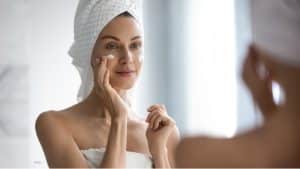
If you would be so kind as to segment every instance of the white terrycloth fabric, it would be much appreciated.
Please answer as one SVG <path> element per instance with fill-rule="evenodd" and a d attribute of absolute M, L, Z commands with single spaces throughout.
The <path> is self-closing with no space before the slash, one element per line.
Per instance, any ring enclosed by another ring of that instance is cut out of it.
<path fill-rule="evenodd" d="M 152 168 L 153 165 L 151 157 L 147 156 L 149 155 L 133 152 L 127 151 L 126 154 L 126 168 Z M 89 167 L 92 168 L 99 168 L 104 156 L 105 150 L 105 148 L 97 149 L 91 148 L 93 149 L 81 150 L 81 151 L 87 161 Z"/>
<path fill-rule="evenodd" d="M 277 60 L 283 63 L 293 66 L 300 66 L 300 0 L 250 0 L 252 7 L 251 6 L 253 40 L 255 44 L 264 50 L 268 52 Z"/>
<path fill-rule="evenodd" d="M 117 16 L 125 12 L 129 12 L 142 26 L 142 19 L 140 10 L 138 10 L 139 5 L 140 7 L 141 0 L 80 0 L 77 10 L 75 18 L 74 29 L 74 41 L 69 51 L 69 55 L 73 58 L 73 65 L 76 67 L 80 74 L 81 80 L 81 85 L 77 97 L 79 101 L 85 99 L 90 93 L 93 87 L 93 74 L 91 64 L 91 57 L 93 48 L 98 37 L 101 32 L 106 25 Z"/>

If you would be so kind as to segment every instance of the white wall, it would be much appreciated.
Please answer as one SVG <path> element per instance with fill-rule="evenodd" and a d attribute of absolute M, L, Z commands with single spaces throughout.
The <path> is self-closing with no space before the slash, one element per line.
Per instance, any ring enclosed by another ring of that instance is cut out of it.
<path fill-rule="evenodd" d="M 188 125 L 189 130 L 194 133 L 222 136 L 232 136 L 235 132 L 237 125 L 237 102 L 235 61 L 236 57 L 235 50 L 235 37 L 234 0 L 221 1 L 215 0 L 190 0 L 190 14 L 188 19 L 187 43 L 186 47 L 188 50 L 187 55 L 188 65 L 189 65 L 187 74 L 188 78 Z"/>
<path fill-rule="evenodd" d="M 34 126 L 34 122 L 38 114 L 45 110 L 54 109 L 60 109 L 75 103 L 76 94 L 79 83 L 79 78 L 76 71 L 70 64 L 71 60 L 67 54 L 67 51 L 72 41 L 73 33 L 73 20 L 77 1 L 65 0 L 67 1 L 53 0 L 49 1 L 31 0 L 0 0 L 0 7 L 1 28 L 0 35 L 0 84 L 3 90 L 0 96 L 1 125 L 5 125 L 0 127 L 0 167 L 41 167 L 45 166 L 44 159 L 40 146 L 35 135 Z"/>
<path fill-rule="evenodd" d="M 29 166 L 29 158 L 28 154 L 29 150 L 29 129 L 30 113 L 28 100 L 29 98 L 29 66 L 22 61 L 28 59 L 28 52 L 26 44 L 28 44 L 28 29 L 26 19 L 27 19 L 26 14 L 27 7 L 24 1 L 20 1 L 16 3 L 18 1 L 2 0 L 0 2 L 0 18 L 1 22 L 0 41 L 0 84 L 1 88 L 0 101 L 0 150 L 0 161 L 1 167 L 18 167 Z"/>
<path fill-rule="evenodd" d="M 236 66 L 237 64 L 236 71 L 238 72 L 237 76 L 239 76 L 242 68 L 243 62 L 247 52 L 249 44 L 251 41 L 251 29 L 249 4 L 249 0 L 245 0 L 241 1 L 239 0 L 235 0 L 235 4 L 236 34 L 236 44 L 237 48 L 236 61 Z M 238 78 L 237 92 L 238 92 L 237 98 L 238 102 L 237 107 L 237 132 L 243 132 L 248 130 L 262 123 L 262 117 L 259 110 L 255 109 L 252 99 L 248 90 L 241 79 Z"/>
<path fill-rule="evenodd" d="M 145 56 L 142 73 L 137 87 L 136 94 L 136 104 L 138 113 L 144 116 L 148 115 L 146 109 L 153 104 L 160 103 L 166 103 L 166 91 L 167 87 L 166 84 L 167 80 L 166 69 L 168 65 L 167 62 L 167 41 L 168 43 L 167 34 L 167 24 L 165 12 L 167 5 L 166 1 L 158 0 L 152 0 L 150 1 L 144 1 L 143 6 L 144 12 L 143 12 L 145 23 L 144 21 L 145 35 Z M 155 13 L 152 11 L 156 11 Z"/>

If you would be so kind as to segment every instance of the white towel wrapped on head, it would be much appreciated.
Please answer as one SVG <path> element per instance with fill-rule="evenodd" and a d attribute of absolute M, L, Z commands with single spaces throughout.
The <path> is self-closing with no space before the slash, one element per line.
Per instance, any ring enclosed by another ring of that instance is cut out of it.
<path fill-rule="evenodd" d="M 69 55 L 73 58 L 72 64 L 76 67 L 80 74 L 81 80 L 81 85 L 77 96 L 79 101 L 85 99 L 90 93 L 93 87 L 93 74 L 91 64 L 91 57 L 94 46 L 99 35 L 105 26 L 117 16 L 125 12 L 130 13 L 142 26 L 142 20 L 141 13 L 138 9 L 141 0 L 80 0 L 77 10 L 75 18 L 74 29 L 74 41 L 69 51 Z"/>

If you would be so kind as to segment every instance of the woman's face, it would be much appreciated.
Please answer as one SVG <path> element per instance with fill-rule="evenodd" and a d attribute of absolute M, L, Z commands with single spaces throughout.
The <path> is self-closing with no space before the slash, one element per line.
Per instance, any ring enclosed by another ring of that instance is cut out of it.
<path fill-rule="evenodd" d="M 143 41 L 142 32 L 139 24 L 133 17 L 123 16 L 119 16 L 113 20 L 103 29 L 98 38 L 94 47 L 91 63 L 96 63 L 96 58 L 100 58 L 102 56 L 113 55 L 114 58 L 108 60 L 108 68 L 110 71 L 110 82 L 113 88 L 118 89 L 124 90 L 132 88 L 136 81 L 139 75 L 141 68 L 142 64 L 143 52 Z M 99 70 L 96 70 L 93 68 L 95 73 Z"/>

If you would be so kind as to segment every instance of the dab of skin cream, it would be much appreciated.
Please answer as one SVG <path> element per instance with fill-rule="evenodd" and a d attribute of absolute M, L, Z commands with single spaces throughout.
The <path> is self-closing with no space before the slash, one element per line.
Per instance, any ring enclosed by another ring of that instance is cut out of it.
<path fill-rule="evenodd" d="M 106 55 L 107 59 L 113 59 L 114 57 L 115 56 L 111 54 L 107 56 Z"/>

